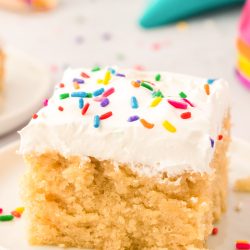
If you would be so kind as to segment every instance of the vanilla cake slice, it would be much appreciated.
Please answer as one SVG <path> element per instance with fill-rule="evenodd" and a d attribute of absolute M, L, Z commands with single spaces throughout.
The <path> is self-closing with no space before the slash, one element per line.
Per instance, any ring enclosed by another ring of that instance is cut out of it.
<path fill-rule="evenodd" d="M 206 240 L 211 233 L 214 221 L 218 220 L 226 208 L 227 184 L 227 150 L 230 139 L 229 91 L 227 82 L 221 79 L 206 79 L 165 72 L 147 72 L 97 67 L 91 70 L 87 69 L 67 69 L 61 82 L 56 85 L 53 96 L 44 102 L 44 107 L 37 113 L 26 127 L 20 131 L 21 139 L 20 153 L 24 155 L 27 166 L 27 172 L 24 177 L 22 193 L 29 225 L 29 242 L 35 245 L 55 245 L 93 249 L 119 250 L 124 249 L 178 250 L 187 249 L 202 249 L 206 247 Z"/>

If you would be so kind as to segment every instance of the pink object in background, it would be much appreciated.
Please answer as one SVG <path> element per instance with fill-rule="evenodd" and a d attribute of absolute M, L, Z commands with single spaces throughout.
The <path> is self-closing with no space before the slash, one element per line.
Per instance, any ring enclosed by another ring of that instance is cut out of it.
<path fill-rule="evenodd" d="M 239 28 L 241 38 L 247 43 L 250 44 L 250 0 L 247 0 L 247 1 L 244 7 L 242 12 L 241 17 Z"/>
<path fill-rule="evenodd" d="M 237 58 L 236 71 L 236 75 L 239 81 L 248 89 L 250 89 L 250 0 L 247 0 L 243 8 L 239 24 L 239 29 L 237 43 Z"/>

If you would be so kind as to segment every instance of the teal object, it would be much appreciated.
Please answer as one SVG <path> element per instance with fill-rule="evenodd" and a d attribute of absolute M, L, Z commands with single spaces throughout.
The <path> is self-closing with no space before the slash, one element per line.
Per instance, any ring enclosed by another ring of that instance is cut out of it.
<path fill-rule="evenodd" d="M 245 0 L 151 0 L 147 8 L 139 21 L 141 26 L 145 28 L 150 28 L 167 24 L 181 20 L 185 19 L 192 16 L 206 11 L 213 10 L 217 8 L 221 8 L 226 6 L 233 5 L 242 4 Z"/>

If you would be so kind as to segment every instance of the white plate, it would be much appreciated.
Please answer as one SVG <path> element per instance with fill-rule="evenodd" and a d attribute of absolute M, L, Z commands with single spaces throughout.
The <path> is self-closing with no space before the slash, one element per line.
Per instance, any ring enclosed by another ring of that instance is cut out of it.
<path fill-rule="evenodd" d="M 0 136 L 16 128 L 21 125 L 31 117 L 33 113 L 37 111 L 42 105 L 42 101 L 47 95 L 50 89 L 51 84 L 49 72 L 46 68 L 37 61 L 28 56 L 22 52 L 11 48 L 6 48 L 6 78 L 4 86 L 4 92 L 0 96 Z"/>
<path fill-rule="evenodd" d="M 209 243 L 209 248 L 213 250 L 231 250 L 235 249 L 234 246 L 236 240 L 243 239 L 250 240 L 250 228 L 249 224 L 250 212 L 250 194 L 241 194 L 230 191 L 229 206 L 228 211 L 219 224 L 219 233 L 215 236 L 210 236 Z M 25 169 L 22 159 L 16 152 L 19 143 L 16 142 L 4 148 L 0 152 L 0 208 L 2 206 L 7 213 L 16 207 L 21 205 L 19 198 L 19 181 Z M 63 248 L 51 247 L 30 247 L 26 241 L 25 230 L 25 222 L 24 217 L 11 222 L 6 222 L 0 223 L 0 250 L 58 250 Z M 230 176 L 230 186 L 231 186 L 235 178 L 241 177 L 247 174 L 250 175 L 250 144 L 238 139 L 234 139 L 231 146 L 230 153 L 231 157 Z M 238 213 L 234 209 L 238 202 L 242 202 L 242 210 Z"/>

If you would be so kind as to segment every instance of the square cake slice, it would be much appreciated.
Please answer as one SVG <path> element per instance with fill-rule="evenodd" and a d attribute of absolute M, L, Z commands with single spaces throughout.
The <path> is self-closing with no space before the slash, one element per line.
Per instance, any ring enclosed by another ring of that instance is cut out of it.
<path fill-rule="evenodd" d="M 20 153 L 24 156 L 28 168 L 23 181 L 22 193 L 28 219 L 30 243 L 36 245 L 57 245 L 96 249 L 116 250 L 127 249 L 166 249 L 170 250 L 199 249 L 206 247 L 206 240 L 211 233 L 214 221 L 218 220 L 226 208 L 227 186 L 227 151 L 230 139 L 229 90 L 227 82 L 221 79 L 208 79 L 164 72 L 147 72 L 97 67 L 93 69 L 67 69 L 61 82 L 57 84 L 52 97 L 44 102 L 44 107 L 37 113 L 26 127 L 20 131 L 21 139 Z"/>
<path fill-rule="evenodd" d="M 4 85 L 4 69 L 5 55 L 2 48 L 0 46 L 0 93 L 2 92 Z"/>

